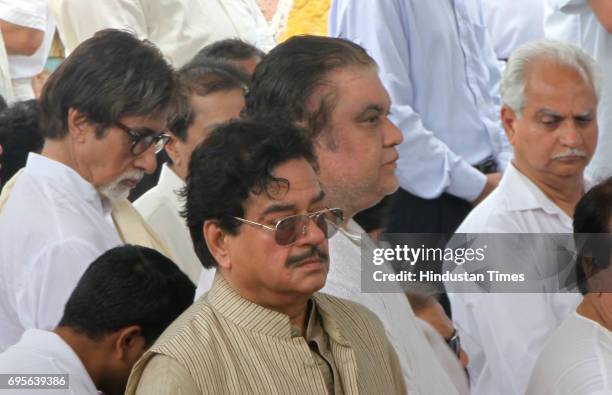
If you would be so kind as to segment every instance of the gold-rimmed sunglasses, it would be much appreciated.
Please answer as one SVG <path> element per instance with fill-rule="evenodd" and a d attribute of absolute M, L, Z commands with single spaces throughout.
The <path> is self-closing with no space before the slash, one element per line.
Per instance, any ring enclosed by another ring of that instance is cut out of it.
<path fill-rule="evenodd" d="M 266 230 L 274 232 L 275 236 L 275 241 L 282 246 L 286 246 L 295 242 L 300 235 L 306 234 L 310 220 L 312 220 L 328 239 L 336 233 L 343 221 L 343 210 L 339 208 L 327 208 L 316 212 L 305 214 L 287 216 L 278 220 L 274 226 L 270 226 L 253 221 L 238 217 L 233 216 L 231 217 L 243 223 L 259 227 Z"/>

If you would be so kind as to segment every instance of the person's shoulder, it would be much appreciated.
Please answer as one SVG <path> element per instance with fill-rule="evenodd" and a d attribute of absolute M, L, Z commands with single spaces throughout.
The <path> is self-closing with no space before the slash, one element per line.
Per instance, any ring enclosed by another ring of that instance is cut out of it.
<path fill-rule="evenodd" d="M 219 328 L 215 323 L 216 319 L 213 307 L 209 304 L 206 293 L 197 300 L 174 321 L 162 334 L 151 348 L 152 351 L 164 354 L 171 355 L 178 349 L 191 348 L 196 341 L 200 347 L 205 347 L 213 338 L 213 332 Z"/>
<path fill-rule="evenodd" d="M 521 232 L 520 226 L 517 223 L 517 218 L 509 208 L 507 202 L 508 196 L 504 189 L 496 189 L 488 197 L 470 211 L 455 233 L 510 233 Z"/>
<path fill-rule="evenodd" d="M 131 394 L 162 395 L 171 393 L 192 394 L 198 394 L 199 391 L 193 378 L 185 366 L 176 360 L 166 355 L 160 354 L 151 354 L 143 367 L 140 377 L 132 374 L 125 394 Z"/>
<path fill-rule="evenodd" d="M 27 329 L 22 335 L 19 341 L 6 349 L 3 353 L 0 353 L 0 374 L 12 373 L 13 374 L 30 374 L 36 372 L 43 372 L 51 374 L 72 373 L 76 373 L 71 371 L 65 371 L 72 367 L 65 363 L 67 359 L 71 358 L 72 351 L 67 344 L 52 332 L 39 329 Z"/>
<path fill-rule="evenodd" d="M 222 371 L 222 360 L 217 341 L 220 328 L 212 306 L 208 302 L 206 294 L 201 297 L 170 325 L 138 362 L 132 371 L 126 394 L 157 394 L 174 393 L 178 389 L 183 390 L 184 384 L 191 388 L 198 381 L 207 381 L 215 379 L 215 375 Z M 198 375 L 207 374 L 205 378 L 200 377 L 196 380 L 193 366 L 206 366 L 206 370 L 196 370 Z M 193 392 L 180 392 L 190 394 Z"/>
<path fill-rule="evenodd" d="M 563 393 L 592 393 L 605 389 L 601 386 L 612 376 L 612 354 L 603 351 L 596 338 L 601 331 L 594 322 L 590 322 L 587 318 L 580 316 L 576 313 L 572 313 L 548 339 L 535 364 L 529 384 L 527 394 L 541 393 L 541 390 L 550 388 L 563 389 Z M 589 392 L 583 392 L 584 388 L 589 388 Z M 609 339 L 607 333 L 605 338 Z M 607 366 L 607 369 L 600 369 Z M 558 393 L 553 390 L 551 393 Z"/>
<path fill-rule="evenodd" d="M 315 294 L 315 299 L 318 305 L 325 311 L 332 315 L 334 319 L 338 320 L 341 324 L 348 323 L 357 326 L 370 326 L 378 330 L 384 331 L 382 323 L 376 314 L 363 305 L 353 301 L 330 295 L 326 293 L 319 292 Z"/>

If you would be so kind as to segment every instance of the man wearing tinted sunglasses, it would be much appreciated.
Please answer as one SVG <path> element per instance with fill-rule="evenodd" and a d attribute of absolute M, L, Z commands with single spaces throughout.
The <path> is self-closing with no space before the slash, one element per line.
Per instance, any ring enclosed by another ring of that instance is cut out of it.
<path fill-rule="evenodd" d="M 51 329 L 58 323 L 66 301 L 81 275 L 92 261 L 108 249 L 127 242 L 163 249 L 130 204 L 124 198 L 145 172 L 152 172 L 156 166 L 155 152 L 160 150 L 167 140 L 165 133 L 167 115 L 173 106 L 176 88 L 176 78 L 173 70 L 154 46 L 128 33 L 116 30 L 106 30 L 98 33 L 75 50 L 48 80 L 40 100 L 41 133 L 45 141 L 41 155 L 30 153 L 25 168 L 8 182 L 4 189 L 0 202 L 7 201 L 0 209 L 0 351 L 17 342 L 24 331 L 31 328 Z"/>
<path fill-rule="evenodd" d="M 379 320 L 362 306 L 317 292 L 324 286 L 329 266 L 327 239 L 335 233 L 343 220 L 342 210 L 324 206 L 325 194 L 318 180 L 317 164 L 312 145 L 303 134 L 293 126 L 243 120 L 220 126 L 193 152 L 187 180 L 185 214 L 197 254 L 205 268 L 216 267 L 217 273 L 212 288 L 175 322 L 135 366 L 128 383 L 127 394 L 235 394 L 239 393 L 276 394 L 348 394 L 361 393 L 404 394 L 405 388 L 398 360 Z"/>

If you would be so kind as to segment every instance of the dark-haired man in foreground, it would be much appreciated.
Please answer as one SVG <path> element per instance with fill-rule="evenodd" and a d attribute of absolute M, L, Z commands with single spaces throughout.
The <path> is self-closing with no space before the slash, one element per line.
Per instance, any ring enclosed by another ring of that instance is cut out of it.
<path fill-rule="evenodd" d="M 98 395 L 100 390 L 107 395 L 123 395 L 131 367 L 168 325 L 191 304 L 194 294 L 194 286 L 172 261 L 156 251 L 145 247 L 127 245 L 109 250 L 94 261 L 85 272 L 67 302 L 63 316 L 57 328 L 52 331 L 30 329 L 25 332 L 19 342 L 0 355 L 0 373 L 21 376 L 32 374 L 57 375 L 68 375 L 68 388 L 63 390 L 17 389 L 12 390 L 24 395 L 47 393 L 70 395 Z"/>
<path fill-rule="evenodd" d="M 324 286 L 329 266 L 327 239 L 335 232 L 342 221 L 342 210 L 324 206 L 325 195 L 317 176 L 317 163 L 311 143 L 295 127 L 277 125 L 266 122 L 237 121 L 216 129 L 192 154 L 187 185 L 186 216 L 197 254 L 205 267 L 216 267 L 217 275 L 211 289 L 175 322 L 135 366 L 128 385 L 127 394 L 293 394 L 405 394 L 405 387 L 398 360 L 379 320 L 363 306 L 317 292 Z"/>

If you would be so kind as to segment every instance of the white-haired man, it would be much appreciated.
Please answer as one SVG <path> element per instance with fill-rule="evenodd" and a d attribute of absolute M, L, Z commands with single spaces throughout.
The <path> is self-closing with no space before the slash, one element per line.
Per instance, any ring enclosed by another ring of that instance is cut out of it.
<path fill-rule="evenodd" d="M 540 41 L 522 46 L 511 55 L 502 80 L 502 123 L 516 155 L 506 171 L 498 188 L 470 214 L 458 229 L 457 233 L 571 233 L 573 208 L 584 193 L 583 173 L 595 149 L 597 137 L 598 69 L 592 58 L 576 46 L 553 41 Z M 485 294 L 467 293 L 451 294 L 453 317 L 462 337 L 466 351 L 470 357 L 469 368 L 473 394 L 523 394 L 536 359 L 548 336 L 576 306 L 579 300 L 578 294 L 544 293 Z M 531 268 L 541 263 L 528 258 L 524 262 L 517 258 L 515 264 Z M 543 284 L 541 289 L 530 289 L 530 292 L 544 292 Z M 499 246 L 503 248 L 507 241 L 502 240 Z"/>

